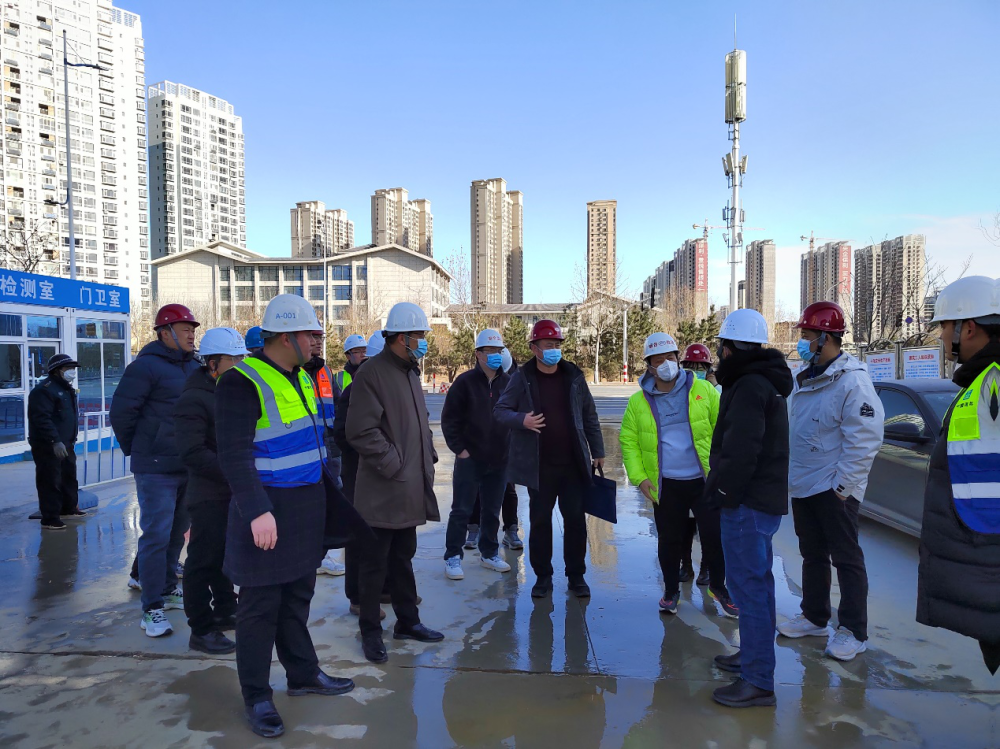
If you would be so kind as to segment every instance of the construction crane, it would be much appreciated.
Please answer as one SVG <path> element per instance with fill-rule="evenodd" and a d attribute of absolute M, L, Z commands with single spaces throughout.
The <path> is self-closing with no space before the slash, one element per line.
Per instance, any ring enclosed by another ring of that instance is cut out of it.
<path fill-rule="evenodd" d="M 822 242 L 830 242 L 851 241 L 834 238 L 816 237 L 815 238 L 813 230 L 808 237 L 804 235 L 800 236 L 800 241 L 804 241 L 808 239 L 809 243 L 809 250 L 812 251 L 815 249 L 815 241 L 818 240 Z"/>

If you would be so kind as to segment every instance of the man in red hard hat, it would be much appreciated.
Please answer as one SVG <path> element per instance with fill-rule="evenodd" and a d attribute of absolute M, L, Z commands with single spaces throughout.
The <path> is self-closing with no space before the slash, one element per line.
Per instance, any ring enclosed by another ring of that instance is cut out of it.
<path fill-rule="evenodd" d="M 528 487 L 531 526 L 528 539 L 530 563 L 537 577 L 531 596 L 544 597 L 552 592 L 552 514 L 557 501 L 564 521 L 564 557 L 569 590 L 582 599 L 591 595 L 584 577 L 587 536 L 583 500 L 585 487 L 592 479 L 592 467 L 603 467 L 604 445 L 595 404 L 581 369 L 561 357 L 561 346 L 564 338 L 560 326 L 552 320 L 541 320 L 532 327 L 530 349 L 534 357 L 515 372 L 494 410 L 494 417 L 511 431 L 507 481 Z"/>
<path fill-rule="evenodd" d="M 868 579 L 863 552 L 858 541 L 858 518 L 874 457 L 882 444 L 884 412 L 864 363 L 840 349 L 847 327 L 843 309 L 834 302 L 822 301 L 806 307 L 796 327 L 802 332 L 797 351 L 806 365 L 796 376 L 797 385 L 789 400 L 790 453 L 789 465 L 789 487 L 794 525 L 802 558 L 802 591 L 801 614 L 777 625 L 778 633 L 790 638 L 815 636 L 827 638 L 826 653 L 832 658 L 847 661 L 866 650 Z M 837 572 L 840 594 L 836 631 L 830 634 L 831 561 Z"/>
<path fill-rule="evenodd" d="M 172 628 L 163 611 L 167 609 L 183 609 L 183 599 L 176 572 L 178 560 L 188 525 L 188 517 L 182 501 L 188 479 L 186 469 L 179 456 L 174 437 L 174 407 L 189 376 L 199 368 L 195 356 L 195 332 L 200 323 L 185 305 L 167 304 L 158 311 L 153 325 L 158 338 L 145 346 L 127 367 L 115 392 L 110 409 L 111 425 L 125 455 L 130 456 L 140 511 L 141 535 L 138 542 L 138 583 L 141 587 L 143 613 L 140 625 L 149 637 L 171 634 Z"/>
<path fill-rule="evenodd" d="M 681 360 L 682 368 L 694 372 L 696 377 L 700 379 L 705 379 L 709 382 L 721 393 L 721 388 L 718 384 L 713 366 L 711 353 L 707 346 L 700 343 L 694 343 L 687 347 Z"/>

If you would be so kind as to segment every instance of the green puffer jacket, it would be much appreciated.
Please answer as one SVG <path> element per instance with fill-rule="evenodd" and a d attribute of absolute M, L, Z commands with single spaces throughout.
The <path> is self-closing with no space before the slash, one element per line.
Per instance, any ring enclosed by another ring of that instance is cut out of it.
<path fill-rule="evenodd" d="M 653 485 L 651 493 L 654 502 L 658 501 L 660 470 L 659 464 L 660 434 L 659 420 L 655 414 L 655 406 L 643 388 L 630 397 L 623 418 L 619 437 L 624 465 L 630 482 L 637 487 L 647 478 Z M 693 379 L 689 395 L 689 422 L 695 447 L 706 476 L 709 470 L 709 459 L 712 437 L 719 412 L 720 396 L 714 386 L 704 380 Z"/>

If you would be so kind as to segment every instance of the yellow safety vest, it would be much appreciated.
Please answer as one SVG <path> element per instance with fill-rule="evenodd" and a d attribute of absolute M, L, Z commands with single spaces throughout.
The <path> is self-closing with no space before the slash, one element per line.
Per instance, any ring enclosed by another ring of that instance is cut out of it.
<path fill-rule="evenodd" d="M 953 407 L 947 435 L 947 452 L 954 506 L 959 517 L 972 530 L 980 533 L 993 534 L 1000 533 L 1000 365 L 994 362 L 981 373 L 972 384 L 961 393 Z"/>

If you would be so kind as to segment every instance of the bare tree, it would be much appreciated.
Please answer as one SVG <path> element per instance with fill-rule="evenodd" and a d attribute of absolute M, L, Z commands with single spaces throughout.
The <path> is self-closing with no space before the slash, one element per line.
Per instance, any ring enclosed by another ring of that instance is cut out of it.
<path fill-rule="evenodd" d="M 1000 210 L 993 214 L 991 226 L 987 226 L 984 222 L 980 221 L 980 229 L 986 239 L 994 245 L 1000 246 Z"/>
<path fill-rule="evenodd" d="M 607 331 L 619 326 L 622 314 L 632 303 L 629 299 L 602 292 L 595 292 L 588 294 L 586 270 L 580 263 L 575 265 L 571 292 L 576 302 L 575 313 L 579 334 L 593 350 L 594 382 L 599 382 L 601 366 L 601 341 Z M 615 288 L 624 288 L 626 284 L 622 274 L 620 261 L 616 266 L 616 279 Z"/>
<path fill-rule="evenodd" d="M 58 238 L 53 229 L 55 222 L 50 219 L 35 219 L 27 223 L 23 220 L 14 222 L 0 229 L 0 265 L 12 269 L 34 274 L 42 262 L 53 262 L 57 260 L 57 250 Z"/>

